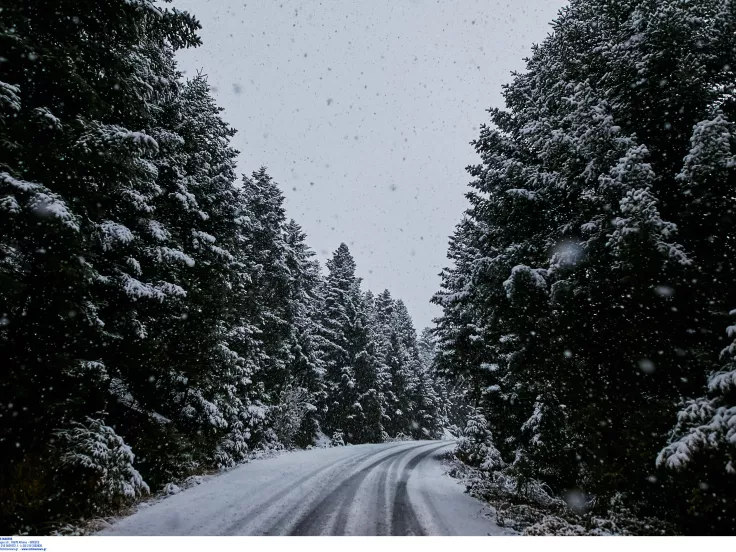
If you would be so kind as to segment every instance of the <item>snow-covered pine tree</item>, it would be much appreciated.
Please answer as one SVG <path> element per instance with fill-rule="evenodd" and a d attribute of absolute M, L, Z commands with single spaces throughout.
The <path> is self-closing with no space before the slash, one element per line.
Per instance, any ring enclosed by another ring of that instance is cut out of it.
<path fill-rule="evenodd" d="M 418 362 L 417 369 L 417 403 L 415 419 L 419 427 L 415 429 L 415 434 L 419 439 L 430 438 L 441 438 L 443 434 L 443 429 L 449 425 L 448 414 L 448 405 L 446 401 L 446 385 L 437 376 L 434 363 L 435 353 L 435 342 L 430 328 L 424 328 L 416 341 L 417 358 Z"/>
<path fill-rule="evenodd" d="M 313 444 L 320 429 L 319 422 L 318 404 L 324 399 L 324 369 L 318 354 L 316 339 L 318 331 L 318 314 L 321 302 L 319 294 L 321 276 L 318 262 L 313 259 L 315 253 L 305 244 L 306 237 L 297 223 L 292 220 L 285 226 L 286 262 L 290 277 L 290 295 L 289 309 L 290 333 L 289 342 L 290 352 L 287 368 L 290 384 L 305 392 L 304 401 L 299 410 L 300 416 L 297 429 L 291 440 L 296 444 L 305 447 Z M 285 444 L 289 444 L 288 440 L 281 439 Z"/>
<path fill-rule="evenodd" d="M 553 391 L 547 390 L 541 392 L 535 399 L 532 412 L 528 419 L 522 424 L 514 461 L 510 468 L 522 488 L 531 480 L 544 481 L 553 492 L 561 493 L 573 487 L 577 480 L 578 474 L 574 470 L 577 465 L 572 451 L 571 440 L 568 430 L 568 422 L 565 411 L 566 405 L 560 403 Z"/>
<path fill-rule="evenodd" d="M 401 427 L 400 432 L 418 438 L 426 438 L 427 434 L 426 420 L 420 419 L 425 415 L 427 406 L 423 401 L 420 377 L 422 371 L 422 367 L 418 349 L 416 332 L 410 315 L 402 299 L 397 299 L 394 304 L 392 326 L 395 337 L 398 354 L 399 364 L 392 373 L 392 381 L 398 395 L 399 403 L 398 408 L 403 413 L 394 417 Z"/>
<path fill-rule="evenodd" d="M 433 296 L 432 301 L 443 309 L 442 315 L 435 320 L 436 326 L 435 331 L 437 352 L 435 363 L 440 375 L 455 383 L 456 388 L 467 398 L 453 404 L 465 403 L 474 408 L 479 407 L 484 390 L 489 386 L 497 384 L 500 361 L 498 349 L 499 339 L 492 337 L 485 339 L 484 334 L 490 331 L 496 319 L 493 306 L 502 300 L 500 281 L 487 278 L 490 259 L 498 259 L 499 251 L 493 251 L 494 256 L 487 258 L 482 255 L 480 247 L 489 243 L 483 240 L 482 224 L 476 221 L 471 212 L 456 227 L 454 235 L 450 237 L 448 252 L 451 266 L 444 268 L 441 274 L 441 290 Z M 458 419 L 459 427 L 465 427 L 465 419 Z M 487 300 L 478 301 L 481 297 Z"/>
<path fill-rule="evenodd" d="M 417 340 L 417 346 L 421 362 L 427 368 L 432 367 L 435 361 L 437 350 L 436 338 L 435 338 L 433 330 L 431 327 L 426 327 L 422 329 Z"/>
<path fill-rule="evenodd" d="M 286 260 L 287 252 L 284 233 L 286 218 L 283 206 L 284 197 L 274 180 L 268 174 L 264 166 L 249 177 L 244 177 L 243 185 L 249 222 L 248 232 L 244 236 L 247 256 L 253 267 L 245 305 L 250 308 L 249 317 L 259 330 L 258 338 L 262 344 L 262 364 L 256 377 L 264 386 L 267 394 L 272 402 L 287 383 L 286 363 L 289 355 L 288 345 L 289 329 L 290 275 Z"/>
<path fill-rule="evenodd" d="M 387 366 L 383 363 L 382 348 L 382 336 L 376 324 L 377 312 L 375 306 L 375 300 L 372 293 L 368 291 L 362 295 L 360 306 L 360 332 L 356 334 L 357 341 L 355 345 L 358 352 L 355 358 L 355 379 L 356 387 L 359 393 L 358 400 L 361 410 L 358 442 L 382 442 L 386 435 L 384 424 L 387 419 L 386 412 L 387 406 L 386 391 L 390 386 L 390 379 Z"/>
<path fill-rule="evenodd" d="M 417 351 L 410 348 L 413 326 L 403 303 L 394 300 L 387 289 L 376 298 L 376 320 L 379 326 L 378 330 L 382 338 L 382 359 L 388 369 L 388 377 L 389 386 L 386 393 L 387 419 L 385 426 L 387 432 L 391 437 L 412 435 L 418 427 L 413 427 L 411 417 L 416 411 L 416 394 L 418 383 L 416 372 L 418 368 L 418 355 L 413 355 Z"/>
<path fill-rule="evenodd" d="M 76 505 L 81 507 L 81 514 L 91 515 L 103 513 L 130 503 L 138 497 L 149 493 L 151 490 L 133 464 L 135 457 L 130 448 L 115 432 L 100 419 L 87 417 L 83 421 L 70 423 L 68 427 L 56 430 L 54 434 L 55 441 L 53 447 L 56 454 L 55 478 L 56 490 L 50 502 L 61 508 L 68 508 L 70 499 Z"/>
<path fill-rule="evenodd" d="M 476 412 L 470 415 L 464 428 L 455 453 L 463 462 L 486 471 L 493 471 L 504 467 L 504 462 L 499 451 L 495 447 L 492 433 L 489 429 L 487 422 L 482 414 Z"/>
<path fill-rule="evenodd" d="M 164 191 L 157 205 L 162 232 L 158 237 L 164 255 L 183 262 L 169 264 L 169 277 L 187 290 L 187 297 L 179 309 L 161 313 L 150 333 L 156 341 L 161 366 L 155 380 L 148 379 L 149 405 L 171 420 L 179 434 L 168 440 L 172 454 L 164 458 L 153 454 L 142 459 L 151 469 L 160 470 L 169 462 L 172 468 L 163 482 L 170 481 L 203 463 L 215 462 L 220 465 L 231 465 L 244 457 L 250 435 L 247 425 L 249 400 L 247 388 L 252 366 L 231 347 L 233 328 L 239 323 L 237 307 L 246 283 L 243 264 L 239 258 L 243 203 L 242 194 L 235 187 L 235 159 L 238 153 L 228 145 L 235 132 L 220 118 L 221 109 L 214 104 L 206 78 L 200 75 L 184 84 L 175 100 L 164 106 L 162 116 L 168 124 L 155 136 L 162 146 L 158 163 L 159 183 Z M 156 430 L 146 430 L 145 438 L 159 443 Z"/>
<path fill-rule="evenodd" d="M 360 300 L 358 279 L 355 274 L 356 264 L 346 245 L 342 243 L 327 262 L 328 273 L 324 281 L 322 291 L 323 302 L 319 315 L 317 342 L 324 368 L 325 386 L 325 397 L 321 407 L 324 417 L 323 426 L 326 434 L 330 435 L 336 431 L 341 431 L 350 443 L 354 429 L 351 421 L 355 418 L 355 405 L 358 395 L 355 385 L 353 334 Z"/>
<path fill-rule="evenodd" d="M 445 377 L 438 373 L 437 366 L 437 343 L 434 329 L 426 326 L 420 333 L 417 342 L 420 361 L 422 366 L 423 382 L 431 381 L 431 396 L 435 404 L 434 413 L 435 418 L 434 423 L 439 436 L 442 436 L 445 428 L 449 429 L 453 426 L 457 426 L 456 433 L 461 426 L 457 425 L 460 420 L 457 411 L 463 408 L 462 400 L 456 404 L 450 397 L 453 386 Z"/>
<path fill-rule="evenodd" d="M 394 437 L 401 432 L 397 412 L 401 412 L 400 401 L 401 390 L 396 387 L 393 375 L 400 361 L 397 355 L 396 341 L 392 341 L 393 332 L 392 325 L 394 314 L 394 302 L 389 290 L 386 289 L 375 297 L 373 308 L 373 325 L 375 329 L 377 343 L 381 361 L 384 367 L 385 375 L 384 380 L 384 429 L 387 437 Z"/>

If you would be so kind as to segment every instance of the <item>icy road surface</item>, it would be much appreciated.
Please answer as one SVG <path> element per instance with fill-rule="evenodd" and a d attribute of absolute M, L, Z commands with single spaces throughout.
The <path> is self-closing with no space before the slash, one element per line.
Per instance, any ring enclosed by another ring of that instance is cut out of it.
<path fill-rule="evenodd" d="M 410 442 L 374 444 L 301 451 L 247 464 L 136 512 L 100 533 L 104 535 L 487 535 L 501 535 L 505 532 L 488 516 L 489 510 L 480 502 L 463 493 L 463 484 L 447 475 L 440 457 L 455 444 L 449 441 L 417 441 Z"/>

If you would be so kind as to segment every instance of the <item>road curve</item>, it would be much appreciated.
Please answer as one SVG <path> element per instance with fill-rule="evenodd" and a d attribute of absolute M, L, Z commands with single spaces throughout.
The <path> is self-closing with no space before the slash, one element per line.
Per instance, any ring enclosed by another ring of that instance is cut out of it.
<path fill-rule="evenodd" d="M 139 510 L 132 516 L 122 519 L 99 534 L 104 535 L 463 535 L 501 535 L 505 532 L 491 520 L 488 510 L 482 503 L 464 494 L 462 484 L 446 475 L 440 459 L 455 443 L 450 441 L 416 441 L 342 447 L 296 452 L 253 462 L 213 478 L 200 485 Z"/>

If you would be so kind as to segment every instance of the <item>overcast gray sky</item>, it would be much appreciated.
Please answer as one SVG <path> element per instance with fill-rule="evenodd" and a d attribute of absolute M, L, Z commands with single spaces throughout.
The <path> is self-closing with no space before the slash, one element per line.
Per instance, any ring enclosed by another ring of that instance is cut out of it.
<path fill-rule="evenodd" d="M 344 241 L 354 254 L 365 287 L 377 293 L 386 288 L 406 303 L 419 330 L 441 313 L 428 301 L 439 286 L 438 272 L 446 265 L 447 241 L 466 206 L 464 195 L 469 178 L 464 168 L 478 160 L 469 142 L 477 136 L 479 124 L 488 120 L 486 109 L 502 105 L 501 86 L 510 80 L 510 71 L 522 70 L 532 44 L 541 42 L 550 30 L 549 24 L 565 1 L 559 0 L 239 0 L 175 0 L 174 6 L 194 13 L 202 24 L 203 47 L 179 53 L 180 68 L 190 75 L 201 69 L 207 75 L 227 121 L 239 131 L 233 145 L 240 151 L 239 172 L 248 174 L 264 164 L 285 193 L 287 214 L 299 221 L 322 262 Z"/>

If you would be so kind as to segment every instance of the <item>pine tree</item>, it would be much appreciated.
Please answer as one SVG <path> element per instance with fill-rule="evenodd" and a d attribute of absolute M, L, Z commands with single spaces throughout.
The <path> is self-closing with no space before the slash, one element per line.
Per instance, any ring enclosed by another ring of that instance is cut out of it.
<path fill-rule="evenodd" d="M 417 339 L 412 320 L 406 307 L 402 300 L 398 299 L 394 303 L 392 327 L 394 338 L 392 342 L 395 348 L 395 358 L 399 361 L 391 375 L 394 388 L 399 397 L 399 403 L 395 419 L 398 423 L 400 432 L 418 438 L 426 437 L 424 423 L 418 416 L 424 414 L 420 384 L 420 376 L 422 369 L 417 346 Z"/>
<path fill-rule="evenodd" d="M 482 414 L 474 413 L 469 418 L 464 428 L 462 437 L 460 438 L 456 452 L 457 457 L 469 465 L 488 471 L 496 470 L 504 466 L 503 460 L 499 451 L 495 448 L 491 431 L 489 430 L 487 422 Z"/>
<path fill-rule="evenodd" d="M 444 436 L 444 429 L 457 424 L 458 420 L 454 408 L 461 408 L 461 404 L 455 405 L 450 396 L 450 389 L 452 385 L 442 376 L 437 372 L 437 344 L 433 328 L 425 327 L 421 332 L 417 341 L 417 346 L 422 370 L 420 378 L 422 387 L 420 391 L 421 396 L 428 397 L 428 410 L 432 417 L 431 424 L 433 428 L 429 434 L 436 439 Z"/>
<path fill-rule="evenodd" d="M 327 263 L 328 274 L 324 282 L 322 294 L 323 300 L 319 322 L 319 332 L 317 341 L 325 371 L 326 394 L 322 407 L 324 414 L 324 428 L 328 435 L 341 430 L 349 442 L 354 429 L 352 421 L 355 415 L 355 405 L 358 395 L 355 389 L 354 354 L 352 339 L 360 296 L 355 294 L 358 290 L 358 281 L 355 275 L 355 263 L 347 247 L 343 242 Z"/>
<path fill-rule="evenodd" d="M 187 286 L 187 299 L 184 310 L 171 319 L 170 325 L 159 318 L 160 348 L 164 349 L 163 380 L 156 383 L 157 403 L 168 406 L 172 410 L 165 415 L 178 422 L 184 432 L 195 438 L 192 447 L 199 451 L 201 461 L 227 466 L 243 459 L 248 447 L 249 430 L 247 426 L 249 401 L 247 381 L 254 369 L 238 351 L 233 342 L 233 332 L 240 322 L 237 308 L 246 283 L 243 264 L 239 258 L 244 203 L 242 195 L 236 188 L 234 167 L 237 154 L 228 144 L 235 132 L 220 117 L 221 110 L 213 102 L 205 77 L 197 76 L 183 87 L 180 96 L 169 108 L 172 131 L 166 133 L 170 147 L 159 171 L 165 193 L 159 212 L 165 214 L 170 240 L 180 244 L 182 254 L 190 258 L 193 265 L 182 277 L 181 286 Z M 171 461 L 181 464 L 181 459 L 172 454 Z"/>
<path fill-rule="evenodd" d="M 285 227 L 285 241 L 287 248 L 286 264 L 289 270 L 291 295 L 289 304 L 290 312 L 289 316 L 291 333 L 289 339 L 291 352 L 287 368 L 291 383 L 305 393 L 298 422 L 298 428 L 293 437 L 294 442 L 301 446 L 312 445 L 320 429 L 317 405 L 325 398 L 324 377 L 324 368 L 318 355 L 317 338 L 318 329 L 317 322 L 321 299 L 319 295 L 320 271 L 318 262 L 313 259 L 314 253 L 305 243 L 306 237 L 297 223 L 292 220 Z"/>
<path fill-rule="evenodd" d="M 253 267 L 248 288 L 248 296 L 245 305 L 249 308 L 248 317 L 259 330 L 258 338 L 262 345 L 261 367 L 257 377 L 264 385 L 271 401 L 286 386 L 286 364 L 289 353 L 287 347 L 289 328 L 290 273 L 286 263 L 287 247 L 284 240 L 285 212 L 283 205 L 284 198 L 277 185 L 263 167 L 244 180 L 243 186 L 249 223 L 248 231 L 244 235 L 245 254 Z"/>
<path fill-rule="evenodd" d="M 385 440 L 386 434 L 384 424 L 388 418 L 386 414 L 387 405 L 386 396 L 386 391 L 390 386 L 390 377 L 386 366 L 383 361 L 381 343 L 381 335 L 376 324 L 377 312 L 375 305 L 375 300 L 371 292 L 366 292 L 362 297 L 360 313 L 361 326 L 363 331 L 359 334 L 360 342 L 356 344 L 362 350 L 356 355 L 355 364 L 356 387 L 360 394 L 357 401 L 361 408 L 360 434 L 359 441 L 376 443 Z"/>
<path fill-rule="evenodd" d="M 120 507 L 131 502 L 137 497 L 148 494 L 150 490 L 140 474 L 133 465 L 135 457 L 130 448 L 111 428 L 98 419 L 86 418 L 84 422 L 72 422 L 69 427 L 55 432 L 55 447 L 58 451 L 59 465 L 56 475 L 56 485 L 62 489 L 72 481 L 86 481 L 87 489 L 83 486 L 75 487 L 63 494 L 81 503 L 88 502 L 90 513 L 104 513 L 110 508 Z M 90 486 L 97 499 L 93 502 L 89 502 Z"/>

